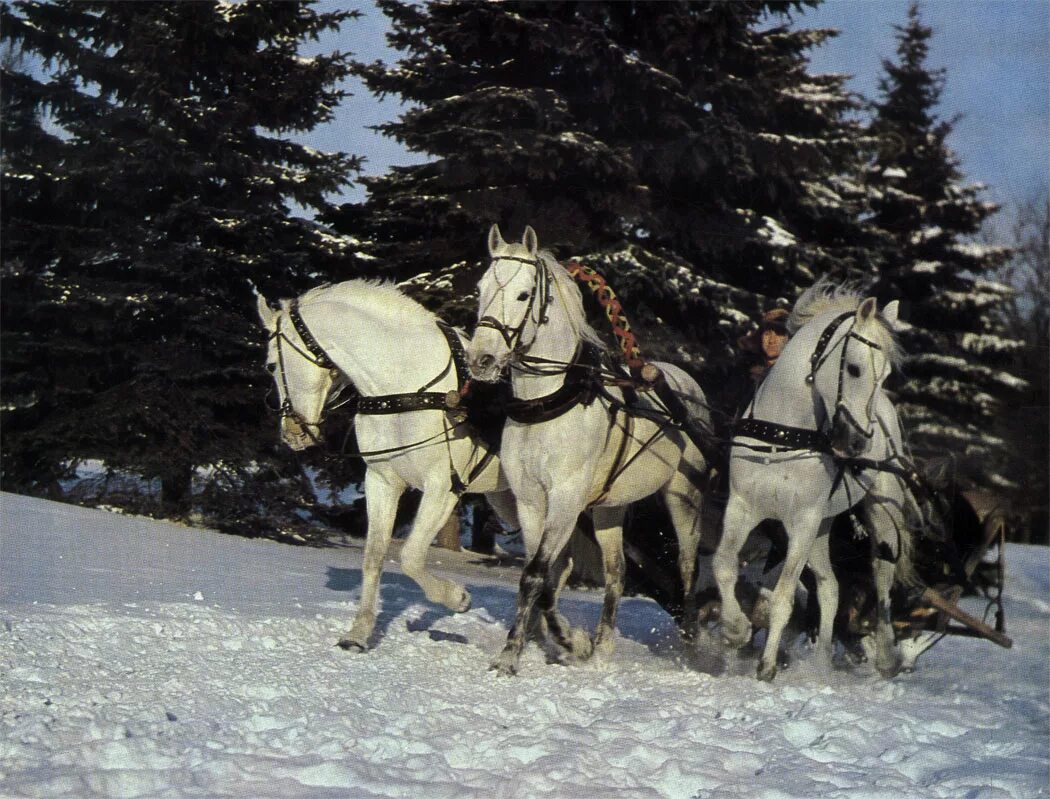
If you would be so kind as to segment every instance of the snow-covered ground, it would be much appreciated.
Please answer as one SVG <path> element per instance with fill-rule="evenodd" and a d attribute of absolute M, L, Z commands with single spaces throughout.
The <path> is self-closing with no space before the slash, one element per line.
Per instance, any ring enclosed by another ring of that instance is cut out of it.
<path fill-rule="evenodd" d="M 609 662 L 568 666 L 551 663 L 531 645 L 516 679 L 499 679 L 486 668 L 503 643 L 513 606 L 517 573 L 471 554 L 431 551 L 436 570 L 461 575 L 473 592 L 473 610 L 457 616 L 428 604 L 415 584 L 393 570 L 384 576 L 378 646 L 368 654 L 351 654 L 333 646 L 357 606 L 360 548 L 304 549 L 4 494 L 0 506 L 0 797 L 313 797 L 656 798 L 1024 799 L 1050 795 L 1050 555 L 1046 549 L 1008 546 L 1007 622 L 1016 647 L 1008 651 L 981 640 L 948 638 L 920 659 L 917 671 L 884 682 L 870 668 L 825 672 L 803 654 L 770 685 L 753 679 L 754 661 L 681 646 L 669 618 L 650 600 L 624 600 L 617 653 Z M 600 607 L 596 594 L 567 592 L 562 605 L 573 622 L 594 626 Z"/>

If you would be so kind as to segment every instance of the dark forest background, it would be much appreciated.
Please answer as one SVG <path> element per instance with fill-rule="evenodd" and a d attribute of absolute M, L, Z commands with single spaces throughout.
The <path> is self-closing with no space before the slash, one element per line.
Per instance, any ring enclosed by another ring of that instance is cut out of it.
<path fill-rule="evenodd" d="M 2 3 L 0 263 L 0 488 L 192 522 L 235 533 L 322 542 L 332 529 L 359 530 L 363 508 L 338 497 L 361 476 L 360 464 L 339 454 L 347 435 L 329 435 L 333 448 L 296 456 L 282 446 L 264 400 L 270 386 L 252 290 L 287 298 L 323 282 L 362 277 L 390 279 L 453 323 L 470 327 L 487 228 L 497 222 L 510 238 L 531 223 L 545 247 L 599 269 L 615 288 L 648 355 L 678 363 L 696 376 L 718 411 L 733 412 L 722 389 L 741 370 L 737 341 L 766 309 L 786 307 L 820 276 L 863 281 L 881 301 L 905 300 L 904 367 L 891 386 L 918 457 L 951 456 L 958 484 L 988 489 L 1014 505 L 1014 540 L 1047 542 L 1050 198 L 1034 197 L 1012 210 L 1012 230 L 992 232 L 996 211 L 948 145 L 954 122 L 937 113 L 947 74 L 926 64 L 931 31 L 915 6 L 897 28 L 897 50 L 884 59 L 876 98 L 847 92 L 843 76 L 809 74 L 807 54 L 834 32 L 791 27 L 809 2 L 445 2 L 422 5 L 380 0 L 401 57 L 396 63 L 362 63 L 346 52 L 303 57 L 299 49 L 322 33 L 355 24 L 356 12 L 320 12 L 307 3 Z M 373 94 L 404 99 L 406 111 L 382 130 L 428 160 L 364 180 L 359 154 L 318 152 L 295 142 L 294 136 L 331 120 L 348 76 L 360 76 Z M 364 202 L 339 205 L 331 199 L 356 180 L 367 187 Z"/>

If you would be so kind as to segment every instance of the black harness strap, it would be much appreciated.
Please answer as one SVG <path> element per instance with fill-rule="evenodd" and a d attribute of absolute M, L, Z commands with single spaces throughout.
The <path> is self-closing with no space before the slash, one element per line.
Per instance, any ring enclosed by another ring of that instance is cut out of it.
<path fill-rule="evenodd" d="M 596 346 L 584 342 L 577 356 L 565 371 L 565 378 L 562 384 L 556 391 L 542 397 L 530 400 L 511 399 L 507 402 L 506 409 L 508 418 L 523 424 L 534 424 L 548 421 L 557 418 L 570 410 L 578 404 L 589 405 L 596 397 L 599 387 L 594 375 L 593 366 L 599 362 L 599 354 Z"/>
<path fill-rule="evenodd" d="M 788 426 L 750 417 L 738 419 L 733 430 L 733 436 L 752 438 L 773 445 L 767 448 L 749 447 L 758 451 L 795 450 L 803 449 L 819 452 L 831 452 L 829 437 L 821 431 Z"/>
<path fill-rule="evenodd" d="M 359 396 L 353 405 L 357 413 L 371 415 L 395 414 L 405 412 L 433 409 L 465 414 L 466 410 L 460 405 L 461 399 L 460 391 L 452 390 L 445 392 L 427 392 L 426 389 L 444 377 L 448 370 L 448 365 L 432 381 L 417 391 L 375 396 Z M 438 327 L 445 337 L 450 349 L 450 365 L 454 366 L 457 376 L 457 384 L 461 389 L 468 384 L 469 376 L 465 350 L 454 329 L 439 320 Z"/>
<path fill-rule="evenodd" d="M 300 337 L 304 345 L 313 357 L 316 364 L 322 368 L 331 369 L 337 368 L 307 327 L 300 313 L 298 299 L 293 299 L 290 303 L 288 309 L 288 315 L 293 327 Z"/>

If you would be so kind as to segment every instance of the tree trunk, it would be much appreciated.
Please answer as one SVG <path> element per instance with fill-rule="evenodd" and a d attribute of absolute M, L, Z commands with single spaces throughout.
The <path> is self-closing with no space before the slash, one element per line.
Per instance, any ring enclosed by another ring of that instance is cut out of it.
<path fill-rule="evenodd" d="M 180 516 L 185 514 L 189 509 L 189 503 L 193 472 L 192 467 L 185 465 L 173 465 L 171 469 L 161 477 L 161 505 L 162 511 L 165 515 Z"/>

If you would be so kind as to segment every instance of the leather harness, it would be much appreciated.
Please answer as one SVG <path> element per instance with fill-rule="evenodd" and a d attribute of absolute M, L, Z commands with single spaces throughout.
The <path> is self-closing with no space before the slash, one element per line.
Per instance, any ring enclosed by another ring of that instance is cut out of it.
<path fill-rule="evenodd" d="M 467 412 L 461 401 L 468 391 L 470 383 L 466 354 L 461 341 L 453 328 L 439 320 L 437 325 L 447 341 L 450 351 L 450 361 L 438 375 L 417 391 L 374 396 L 358 396 L 350 403 L 352 410 L 360 414 L 383 415 L 433 409 L 455 414 L 465 419 Z M 323 368 L 339 371 L 337 367 L 310 331 L 300 313 L 298 299 L 289 302 L 288 313 L 289 319 L 315 364 Z M 496 453 L 487 446 L 481 458 L 471 470 L 464 482 L 450 461 L 452 492 L 459 496 L 466 492 L 469 486 L 490 463 Z M 444 377 L 451 367 L 455 369 L 458 388 L 443 392 L 425 391 Z M 360 457 L 395 453 L 411 448 L 414 444 L 370 452 L 353 452 Z M 446 428 L 445 437 L 447 443 L 449 432 Z"/>

